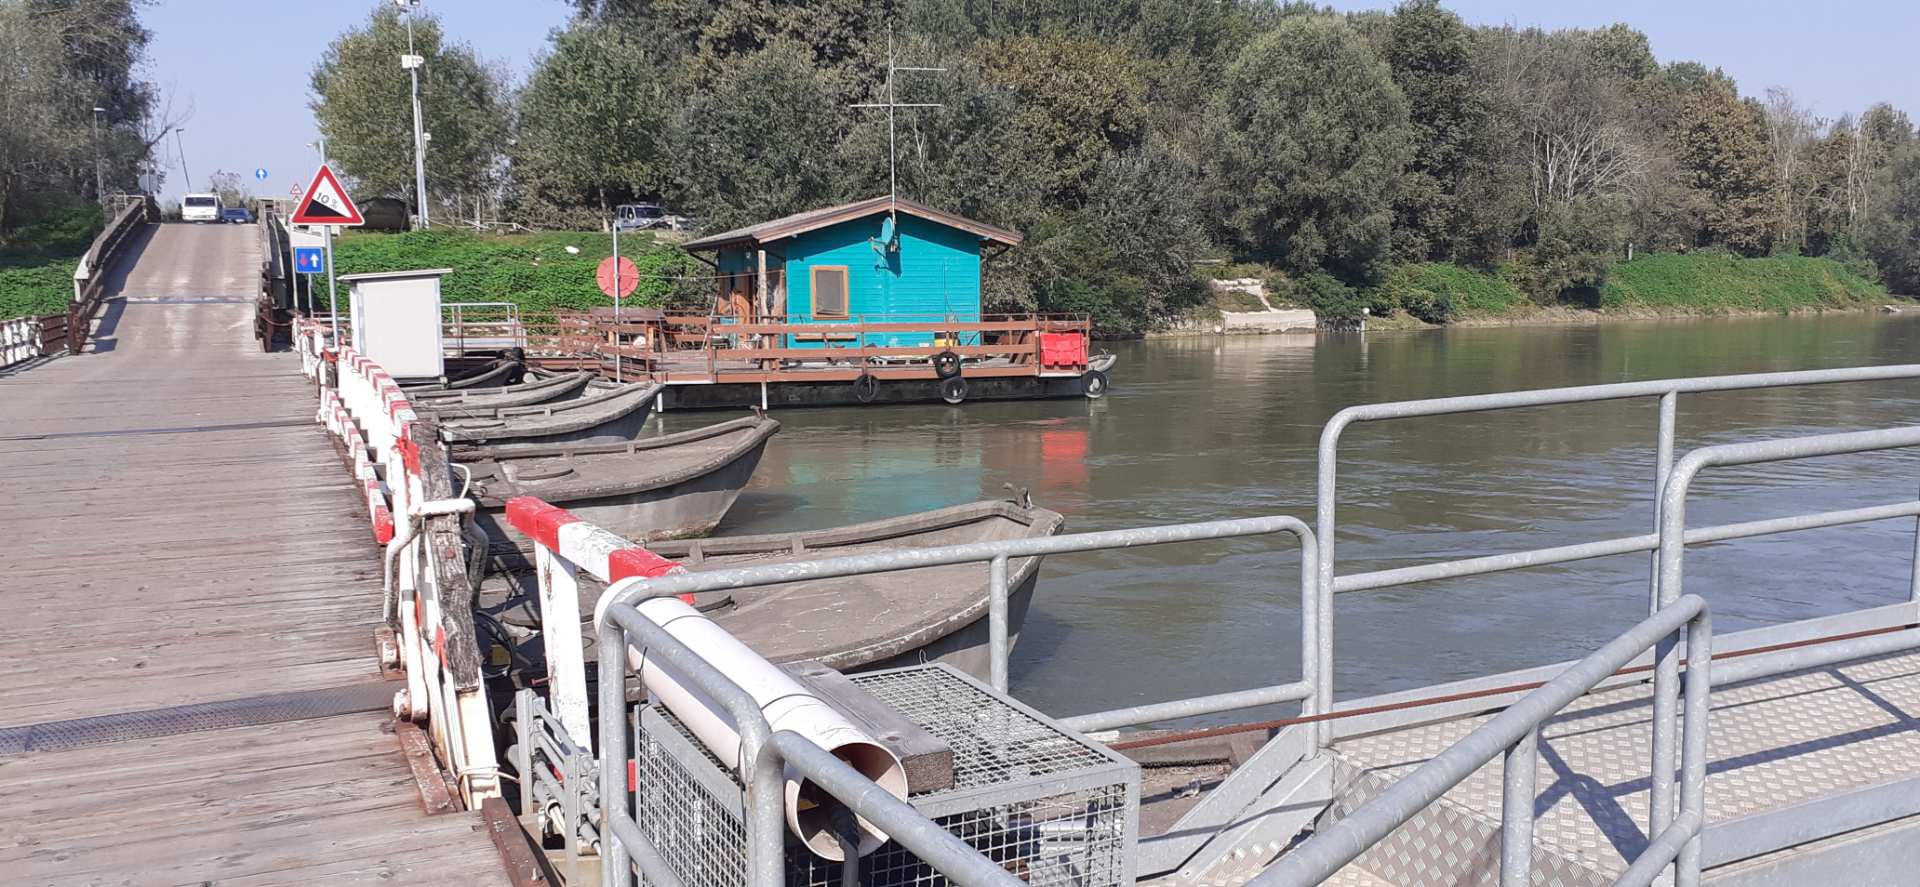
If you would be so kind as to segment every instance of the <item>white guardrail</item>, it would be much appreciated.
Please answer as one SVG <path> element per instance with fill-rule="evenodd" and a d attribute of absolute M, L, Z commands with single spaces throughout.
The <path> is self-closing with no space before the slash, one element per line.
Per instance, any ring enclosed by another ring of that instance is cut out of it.
<path fill-rule="evenodd" d="M 422 424 L 399 386 L 379 365 L 349 348 L 330 345 L 326 325 L 304 318 L 296 321 L 294 338 L 304 374 L 315 382 L 320 402 L 316 418 L 340 439 L 355 479 L 363 493 L 375 541 L 383 546 L 383 616 L 394 633 L 394 644 L 382 650 L 384 664 L 404 671 L 407 686 L 395 696 L 395 714 L 425 724 L 443 766 L 456 776 L 463 801 L 471 808 L 500 793 L 499 773 L 472 614 L 474 591 L 466 570 L 464 539 L 471 534 L 464 523 L 474 503 L 456 490 L 444 450 Z"/>

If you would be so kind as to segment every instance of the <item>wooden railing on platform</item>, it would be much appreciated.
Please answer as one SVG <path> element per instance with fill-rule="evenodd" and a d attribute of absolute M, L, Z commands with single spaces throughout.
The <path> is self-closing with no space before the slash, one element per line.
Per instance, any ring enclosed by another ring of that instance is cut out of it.
<path fill-rule="evenodd" d="M 1086 364 L 1047 365 L 1042 334 L 1090 335 L 1091 319 L 1085 315 L 872 316 L 817 322 L 771 317 L 744 318 L 665 312 L 649 309 L 629 310 L 616 320 L 609 309 L 524 313 L 517 319 L 518 338 L 531 360 L 550 369 L 589 369 L 610 377 L 638 378 L 648 376 L 663 381 L 718 381 L 722 376 L 751 375 L 753 381 L 773 381 L 789 374 L 817 378 L 823 369 L 844 374 L 869 371 L 888 377 L 933 376 L 933 359 L 948 352 L 965 362 L 964 373 L 1002 376 L 1081 372 Z M 908 345 L 896 342 L 902 336 L 921 340 Z M 498 332 L 500 339 L 509 338 L 504 325 Z"/>
<path fill-rule="evenodd" d="M 158 206 L 149 194 L 119 195 L 114 199 L 120 204 L 117 213 L 81 258 L 74 275 L 74 299 L 68 312 L 66 346 L 69 354 L 77 354 L 83 351 L 90 335 L 92 322 L 101 302 L 105 285 L 105 270 L 118 260 L 120 251 L 131 234 L 159 217 Z"/>

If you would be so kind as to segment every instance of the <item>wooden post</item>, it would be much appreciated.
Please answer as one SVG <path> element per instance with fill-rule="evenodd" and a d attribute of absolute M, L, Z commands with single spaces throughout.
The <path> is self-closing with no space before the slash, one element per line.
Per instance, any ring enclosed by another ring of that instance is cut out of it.
<path fill-rule="evenodd" d="M 755 313 L 762 319 L 769 313 L 766 252 L 763 248 L 757 251 L 757 304 Z"/>

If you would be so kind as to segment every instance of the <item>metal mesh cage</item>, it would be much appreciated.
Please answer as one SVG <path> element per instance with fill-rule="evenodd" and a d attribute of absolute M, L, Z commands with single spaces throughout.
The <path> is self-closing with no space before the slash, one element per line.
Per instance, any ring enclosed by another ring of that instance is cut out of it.
<path fill-rule="evenodd" d="M 848 676 L 859 686 L 953 748 L 954 786 L 909 797 L 916 809 L 1028 883 L 1064 887 L 1097 887 L 1133 883 L 1132 850 L 1137 830 L 1139 777 L 1137 766 L 1117 754 L 1079 738 L 1042 715 L 998 694 L 948 666 L 937 664 Z M 745 883 L 744 793 L 735 773 L 715 759 L 663 709 L 645 707 L 637 723 L 637 821 L 689 887 L 731 887 Z M 861 860 L 860 882 L 871 887 L 938 887 L 948 880 L 899 845 L 889 842 Z M 816 858 L 789 837 L 787 884 L 802 887 L 838 885 L 841 865 Z"/>

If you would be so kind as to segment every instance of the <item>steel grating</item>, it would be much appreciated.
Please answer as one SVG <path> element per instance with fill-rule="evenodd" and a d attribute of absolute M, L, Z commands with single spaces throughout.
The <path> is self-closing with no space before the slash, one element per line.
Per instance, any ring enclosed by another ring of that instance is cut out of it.
<path fill-rule="evenodd" d="M 1901 654 L 1715 688 L 1709 718 L 1708 779 L 1704 795 L 1709 825 L 1920 773 L 1920 654 Z M 1650 747 L 1649 684 L 1639 684 L 1588 695 L 1543 726 L 1538 766 L 1535 835 L 1537 884 L 1611 883 L 1645 844 Z M 1502 782 L 1500 761 L 1495 760 L 1449 791 L 1431 812 L 1408 823 L 1359 860 L 1367 869 L 1396 882 L 1417 883 L 1421 874 L 1493 870 L 1497 865 Z M 1490 718 L 1491 714 L 1353 738 L 1334 746 L 1346 778 L 1336 785 L 1347 808 L 1442 751 Z"/>
<path fill-rule="evenodd" d="M 1084 887 L 1131 884 L 1131 851 L 1138 814 L 1138 768 L 1131 762 L 1080 739 L 945 666 L 936 665 L 849 676 L 858 685 L 950 745 L 955 753 L 955 785 L 908 799 L 923 814 L 1030 884 Z M 744 882 L 745 844 L 742 789 L 735 773 L 716 759 L 665 710 L 643 706 L 637 720 L 636 821 L 689 887 L 730 887 Z M 939 887 L 948 881 L 901 846 L 890 842 L 861 860 L 861 884 L 891 887 Z M 841 869 L 789 844 L 787 882 L 794 887 L 839 884 Z"/>
<path fill-rule="evenodd" d="M 60 751 L 108 743 L 155 738 L 202 731 L 259 725 L 389 709 L 395 692 L 404 686 L 404 682 L 371 682 L 332 688 L 266 695 L 156 709 L 0 728 L 0 754 Z"/>

